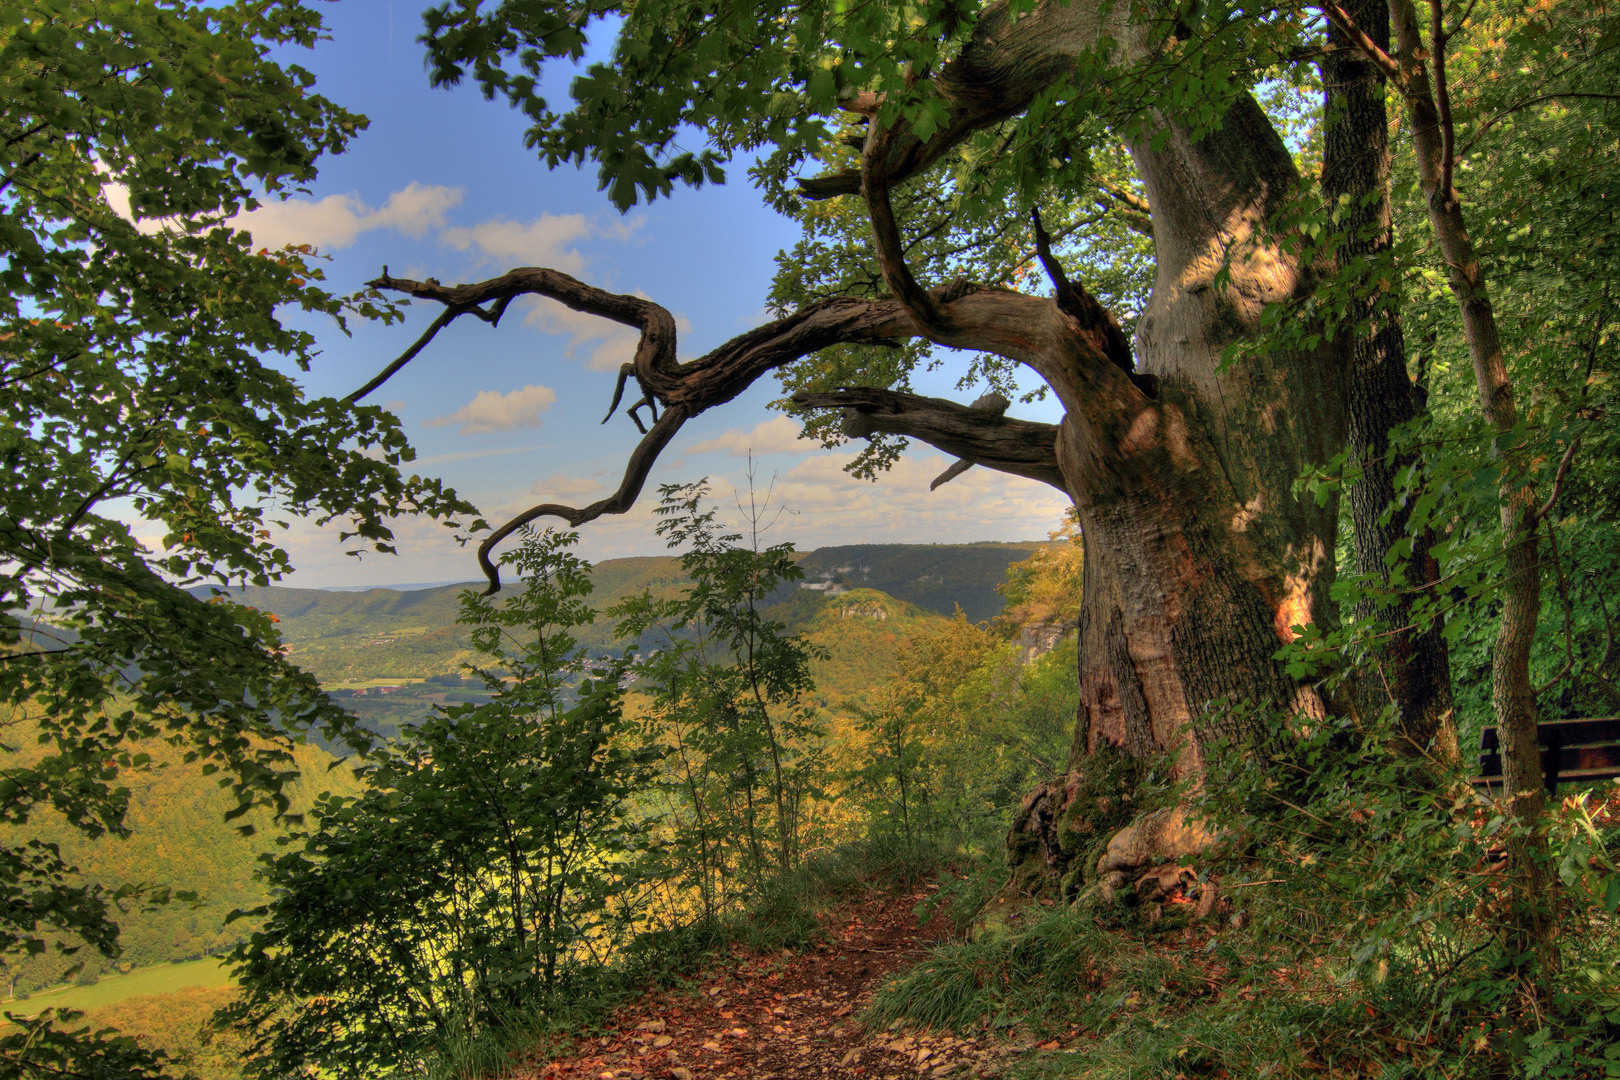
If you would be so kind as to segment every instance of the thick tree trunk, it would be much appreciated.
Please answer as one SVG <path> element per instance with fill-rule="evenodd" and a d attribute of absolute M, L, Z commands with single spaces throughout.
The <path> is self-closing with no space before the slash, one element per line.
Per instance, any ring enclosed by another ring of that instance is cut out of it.
<path fill-rule="evenodd" d="M 1380 309 L 1380 295 L 1372 292 L 1352 298 L 1350 318 L 1367 328 L 1343 341 L 1349 352 L 1348 438 L 1362 475 L 1349 491 L 1357 571 L 1391 585 L 1387 555 L 1406 537 L 1409 509 L 1396 503 L 1396 475 L 1416 462 L 1415 455 L 1390 456 L 1389 431 L 1414 419 L 1420 411 L 1406 370 L 1405 345 L 1398 312 Z M 1339 210 L 1338 268 L 1344 272 L 1357 263 L 1375 268 L 1391 246 L 1389 125 L 1385 101 L 1385 82 L 1375 66 L 1354 49 L 1343 29 L 1333 26 L 1328 36 L 1332 48 L 1322 61 L 1326 119 L 1322 184 L 1324 203 Z M 1434 537 L 1428 531 L 1415 538 L 1406 570 L 1406 590 L 1385 601 L 1365 601 L 1357 606 L 1357 618 L 1377 620 L 1386 631 L 1373 647 L 1374 668 L 1356 682 L 1355 705 L 1361 712 L 1374 714 L 1393 704 L 1401 730 L 1414 753 L 1431 753 L 1447 763 L 1458 759 L 1448 656 L 1439 621 L 1413 629 L 1414 600 L 1438 578 L 1438 565 L 1429 553 Z M 1385 0 L 1349 0 L 1344 9 L 1380 48 L 1388 48 L 1389 24 Z"/>
<path fill-rule="evenodd" d="M 1145 139 L 1132 150 L 1153 210 L 1159 275 L 1138 327 L 1136 349 L 1139 371 L 1155 378 L 1158 393 L 1100 424 L 1088 414 L 1084 373 L 1047 373 L 1069 409 L 1058 443 L 1058 458 L 1083 526 L 1086 561 L 1080 628 L 1081 705 L 1071 765 L 1106 741 L 1137 755 L 1166 750 L 1179 754 L 1183 770 L 1200 771 L 1200 743 L 1210 735 L 1242 736 L 1215 702 L 1249 702 L 1265 709 L 1320 715 L 1325 707 L 1314 690 L 1291 679 L 1274 655 L 1300 625 L 1329 619 L 1337 508 L 1293 495 L 1294 480 L 1338 451 L 1345 431 L 1343 370 L 1333 354 L 1277 352 L 1247 358 L 1220 374 L 1222 351 L 1232 340 L 1255 333 L 1263 306 L 1310 290 L 1313 274 L 1262 239 L 1268 219 L 1293 195 L 1298 181 L 1286 150 L 1252 99 L 1237 102 L 1219 129 L 1195 143 L 1177 131 L 1157 150 Z"/>

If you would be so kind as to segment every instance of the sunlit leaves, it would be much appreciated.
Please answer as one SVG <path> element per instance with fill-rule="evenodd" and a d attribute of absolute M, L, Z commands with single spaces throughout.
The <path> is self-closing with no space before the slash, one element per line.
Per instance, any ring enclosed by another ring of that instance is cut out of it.
<path fill-rule="evenodd" d="M 718 914 L 740 885 L 756 885 L 771 873 L 793 869 L 801 857 L 805 828 L 800 809 L 817 795 L 823 768 L 824 732 L 815 721 L 810 664 L 818 649 L 761 612 L 769 597 L 804 578 L 790 545 L 761 546 L 758 541 L 780 511 L 755 492 L 749 498 L 750 540 L 722 530 L 714 507 L 705 508 L 707 484 L 661 485 L 658 532 L 681 556 L 682 571 L 691 584 L 676 598 L 634 597 L 609 610 L 621 639 L 656 640 L 657 648 L 638 660 L 633 673 L 649 699 L 650 735 L 671 750 L 662 787 L 674 805 L 665 827 L 670 839 L 663 849 L 669 873 L 700 896 L 705 916 Z"/>
<path fill-rule="evenodd" d="M 576 534 L 524 532 L 522 544 L 502 560 L 524 586 L 502 602 L 464 593 L 461 615 L 481 656 L 473 667 L 492 700 L 452 706 L 404 732 L 398 742 L 376 753 L 365 792 L 353 798 L 324 796 L 311 812 L 314 826 L 265 859 L 264 876 L 275 898 L 263 911 L 265 927 L 232 954 L 245 995 L 232 1014 L 254 1035 L 260 1074 L 283 1076 L 313 1068 L 334 1076 L 369 1076 L 415 1064 L 457 1032 L 480 1031 L 518 1021 L 601 962 L 626 927 L 651 822 L 630 803 L 645 788 L 660 750 L 641 741 L 624 713 L 621 684 L 629 668 L 627 659 L 588 660 L 571 633 L 592 621 L 590 567 L 571 552 Z"/>

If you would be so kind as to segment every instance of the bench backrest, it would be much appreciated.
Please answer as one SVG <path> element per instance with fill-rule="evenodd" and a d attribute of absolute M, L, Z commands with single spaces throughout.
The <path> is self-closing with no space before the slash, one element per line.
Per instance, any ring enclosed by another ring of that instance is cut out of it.
<path fill-rule="evenodd" d="M 1559 782 L 1572 783 L 1620 776 L 1620 718 L 1589 718 L 1546 722 L 1537 725 L 1538 744 L 1541 748 L 1541 769 L 1547 790 L 1555 795 Z M 1480 775 L 1473 781 L 1476 785 L 1488 787 L 1501 783 L 1502 772 L 1499 735 L 1496 727 L 1486 727 L 1481 733 Z"/>

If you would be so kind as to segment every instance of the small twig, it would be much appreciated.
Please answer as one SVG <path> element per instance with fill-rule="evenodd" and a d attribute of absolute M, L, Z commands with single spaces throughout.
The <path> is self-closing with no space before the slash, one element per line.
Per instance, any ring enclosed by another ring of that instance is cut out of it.
<path fill-rule="evenodd" d="M 1559 590 L 1564 610 L 1564 622 L 1566 642 L 1566 662 L 1562 669 L 1534 691 L 1534 695 L 1538 697 L 1560 681 L 1574 666 L 1572 615 L 1573 611 L 1566 578 L 1561 563 L 1558 547 L 1556 533 L 1551 519 L 1544 516 Z"/>
<path fill-rule="evenodd" d="M 478 307 L 467 308 L 467 313 L 474 315 L 493 327 L 497 327 L 501 318 L 514 297 L 512 294 L 499 298 L 489 310 Z"/>
<path fill-rule="evenodd" d="M 49 121 L 41 121 L 33 127 L 7 138 L 5 145 L 8 148 L 38 133 L 49 126 Z"/>
<path fill-rule="evenodd" d="M 1303 814 L 1324 825 L 1332 827 L 1332 823 L 1304 809 L 1273 793 L 1267 793 L 1275 800 Z"/>
<path fill-rule="evenodd" d="M 1608 310 L 1612 279 L 1605 279 L 1603 303 L 1595 315 L 1593 332 L 1588 347 L 1581 394 L 1584 398 L 1590 389 L 1591 376 L 1601 338 L 1605 319 Z"/>
<path fill-rule="evenodd" d="M 1597 597 L 1600 612 L 1603 619 L 1605 630 L 1605 648 L 1596 667 L 1599 674 L 1614 659 L 1615 638 L 1612 621 L 1607 610 L 1606 601 L 1600 591 Z"/>
<path fill-rule="evenodd" d="M 1447 33 L 1448 38 L 1455 36 L 1460 31 L 1471 16 L 1479 0 L 1470 0 L 1469 4 L 1452 28 Z"/>
<path fill-rule="evenodd" d="M 621 402 L 627 381 L 630 376 L 634 371 L 634 364 L 626 363 L 621 366 L 616 382 L 609 409 L 601 423 L 605 425 L 609 421 Z"/>
<path fill-rule="evenodd" d="M 659 454 L 680 429 L 690 414 L 678 407 L 669 407 L 637 446 L 630 456 L 619 488 L 613 495 L 582 508 L 550 503 L 538 505 L 514 517 L 498 528 L 480 544 L 477 554 L 479 564 L 489 582 L 485 595 L 490 595 L 500 590 L 499 571 L 491 557 L 493 550 L 509 535 L 530 522 L 542 517 L 554 517 L 565 520 L 571 529 L 605 515 L 623 513 L 634 504 Z"/>
<path fill-rule="evenodd" d="M 35 152 L 17 164 L 11 174 L 5 176 L 0 182 L 0 192 L 4 191 L 6 187 L 10 186 L 18 173 L 32 164 L 42 156 L 42 152 Z"/>
<path fill-rule="evenodd" d="M 1480 139 L 1505 117 L 1519 110 L 1542 102 L 1567 98 L 1593 100 L 1620 101 L 1620 94 L 1573 92 L 1552 92 L 1527 98 L 1508 107 L 1481 123 L 1470 140 L 1463 148 L 1462 157 L 1466 155 Z"/>
<path fill-rule="evenodd" d="M 1546 501 L 1532 514 L 1532 522 L 1539 521 L 1550 513 L 1561 494 L 1561 490 L 1570 466 L 1580 443 L 1580 436 L 1576 436 L 1566 450 L 1555 474 L 1553 490 Z"/>
<path fill-rule="evenodd" d="M 345 404 L 354 404 L 381 386 L 394 374 L 413 359 L 433 340 L 436 334 L 466 310 L 452 307 L 447 307 L 418 339 L 399 357 L 363 386 L 343 399 Z M 385 266 L 384 271 L 385 277 L 387 272 Z"/>

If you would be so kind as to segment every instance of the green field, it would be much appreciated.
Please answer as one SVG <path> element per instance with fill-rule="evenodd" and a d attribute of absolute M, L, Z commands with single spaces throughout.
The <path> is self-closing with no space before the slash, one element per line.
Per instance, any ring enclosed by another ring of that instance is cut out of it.
<path fill-rule="evenodd" d="M 368 689 L 384 686 L 395 686 L 402 687 L 416 685 L 423 682 L 423 678 L 401 677 L 389 679 L 385 678 L 323 683 L 323 688 L 329 691 L 345 689 Z"/>
<path fill-rule="evenodd" d="M 129 973 L 106 977 L 89 986 L 69 986 L 34 994 L 25 1001 L 7 1003 L 6 1011 L 30 1016 L 48 1007 L 90 1010 L 114 1004 L 132 996 L 166 994 L 193 987 L 216 988 L 230 985 L 230 975 L 219 958 L 205 957 L 196 960 L 137 968 Z"/>

